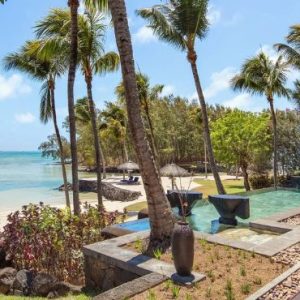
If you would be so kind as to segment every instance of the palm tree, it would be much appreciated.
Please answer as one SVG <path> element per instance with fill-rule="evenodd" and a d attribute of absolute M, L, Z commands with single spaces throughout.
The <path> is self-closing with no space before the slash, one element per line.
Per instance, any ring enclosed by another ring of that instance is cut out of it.
<path fill-rule="evenodd" d="M 98 128 L 92 89 L 93 74 L 104 74 L 108 72 L 112 72 L 117 70 L 119 65 L 119 56 L 114 52 L 105 53 L 103 42 L 106 26 L 101 23 L 103 17 L 94 11 L 86 11 L 85 14 L 78 17 L 78 63 L 80 66 L 86 82 L 89 108 L 90 112 L 92 129 L 93 133 L 95 150 L 95 158 L 97 174 L 97 187 L 98 203 L 99 207 L 103 207 L 102 195 L 101 172 L 101 164 L 105 170 L 104 161 L 101 157 L 101 152 L 99 140 Z M 52 44 L 56 45 L 64 45 L 69 35 L 69 26 L 71 25 L 70 18 L 70 14 L 66 11 L 57 9 L 51 11 L 51 13 L 41 22 L 37 25 L 39 35 L 40 34 L 45 34 L 51 38 Z M 64 24 L 63 31 L 61 24 Z"/>
<path fill-rule="evenodd" d="M 93 74 L 104 74 L 108 72 L 112 72 L 117 70 L 119 66 L 119 56 L 114 52 L 105 53 L 103 49 L 103 35 L 105 27 L 100 23 L 101 17 L 97 14 L 89 12 L 86 12 L 85 22 L 79 24 L 84 24 L 84 28 L 80 28 L 79 35 L 79 52 L 81 69 L 86 82 L 88 99 L 90 113 L 93 133 L 96 159 L 97 183 L 98 203 L 99 207 L 103 207 L 102 197 L 101 174 L 101 152 L 98 131 L 97 119 L 93 97 L 92 88 Z M 102 155 L 102 164 L 104 161 Z"/>
<path fill-rule="evenodd" d="M 119 142 L 123 149 L 122 154 L 123 162 L 128 162 L 129 158 L 127 147 L 127 123 L 125 110 L 120 106 L 109 101 L 106 105 L 106 109 L 102 110 L 101 115 L 101 120 L 100 131 L 109 130 L 114 133 L 113 134 L 115 138 L 117 138 Z"/>
<path fill-rule="evenodd" d="M 292 99 L 295 103 L 298 109 L 300 109 L 300 81 L 298 80 L 297 79 L 294 83 L 294 89 L 291 94 L 291 97 Z"/>
<path fill-rule="evenodd" d="M 221 194 L 225 194 L 225 190 L 219 176 L 215 159 L 211 140 L 207 110 L 205 99 L 200 80 L 197 67 L 197 54 L 195 48 L 195 43 L 197 38 L 202 39 L 204 38 L 208 28 L 207 11 L 208 0 L 171 0 L 164 4 L 156 5 L 150 8 L 145 8 L 137 11 L 138 14 L 149 22 L 148 27 L 152 29 L 154 33 L 162 40 L 173 45 L 183 51 L 187 51 L 187 58 L 191 67 L 200 104 L 202 113 L 204 137 L 208 153 L 210 164 L 218 191 Z"/>
<path fill-rule="evenodd" d="M 300 69 L 300 25 L 295 25 L 290 28 L 290 30 L 289 34 L 286 38 L 287 44 L 285 44 L 279 43 L 274 45 L 275 49 L 277 49 L 281 55 L 283 55 L 291 65 L 297 69 Z"/>
<path fill-rule="evenodd" d="M 95 141 L 95 136 L 94 138 L 95 133 L 93 129 L 92 118 L 92 116 L 90 108 L 90 102 L 88 98 L 81 98 L 83 99 L 78 99 L 75 105 L 76 120 L 80 123 L 84 125 L 87 125 L 92 129 L 90 130 L 92 133 Z M 100 155 L 103 168 L 103 176 L 105 179 L 106 171 L 106 167 L 105 157 L 102 148 L 101 142 L 98 137 L 98 144 L 99 146 L 97 151 L 96 146 L 95 148 L 95 152 L 100 151 Z M 98 124 L 98 117 L 100 113 L 99 111 L 95 111 L 95 115 L 97 126 L 96 130 L 96 134 L 99 135 L 100 126 Z M 98 206 L 100 207 L 102 206 L 101 201 L 102 203 L 101 198 L 99 202 L 98 200 Z M 100 178 L 100 187 L 101 185 L 101 176 Z M 101 174 L 101 170 L 100 170 L 98 174 Z M 98 181 L 99 183 L 99 178 Z M 99 198 L 99 193 L 98 196 Z"/>
<path fill-rule="evenodd" d="M 137 73 L 136 76 L 138 90 L 140 103 L 145 116 L 145 120 L 148 125 L 149 131 L 149 137 L 151 144 L 150 143 L 156 161 L 158 164 L 158 168 L 160 168 L 160 165 L 158 151 L 154 133 L 154 128 L 151 116 L 151 111 L 150 113 L 152 102 L 159 98 L 159 96 L 162 92 L 165 86 L 161 85 L 157 85 L 150 87 L 149 77 L 141 73 Z M 116 91 L 117 96 L 120 100 L 125 101 L 125 90 L 123 82 L 117 86 Z"/>
<path fill-rule="evenodd" d="M 255 94 L 265 96 L 269 104 L 271 113 L 273 132 L 273 138 L 274 158 L 273 162 L 274 176 L 274 187 L 277 188 L 277 136 L 277 126 L 276 113 L 274 107 L 274 96 L 290 98 L 290 94 L 288 89 L 285 86 L 287 79 L 288 63 L 284 61 L 282 56 L 280 56 L 273 62 L 265 53 L 261 52 L 256 56 L 247 60 L 243 65 L 239 74 L 234 77 L 231 83 L 234 90 L 245 91 L 255 95 Z"/>
<path fill-rule="evenodd" d="M 32 77 L 36 80 L 43 81 L 41 91 L 42 93 L 40 109 L 40 119 L 43 123 L 47 123 L 52 118 L 60 154 L 60 160 L 61 162 L 64 187 L 66 201 L 66 205 L 70 208 L 70 203 L 66 170 L 63 145 L 57 121 L 55 98 L 55 88 L 56 78 L 61 76 L 66 71 L 66 63 L 62 56 L 58 54 L 54 56 L 47 57 L 47 59 L 40 59 L 37 54 L 37 49 L 41 48 L 42 41 L 34 40 L 36 41 L 28 41 L 22 48 L 20 52 L 9 54 L 4 59 L 4 65 L 7 70 L 14 69 L 24 72 Z"/>
<path fill-rule="evenodd" d="M 128 23 L 126 8 L 124 0 L 109 0 L 108 3 L 111 11 L 115 32 L 116 40 L 120 56 L 126 97 L 127 110 L 129 126 L 138 160 L 147 198 L 151 230 L 149 248 L 150 252 L 153 247 L 159 246 L 163 247 L 169 244 L 174 222 L 171 209 L 163 189 L 155 161 L 152 154 L 151 148 L 148 143 L 141 115 L 141 110 L 137 85 L 132 46 Z"/>

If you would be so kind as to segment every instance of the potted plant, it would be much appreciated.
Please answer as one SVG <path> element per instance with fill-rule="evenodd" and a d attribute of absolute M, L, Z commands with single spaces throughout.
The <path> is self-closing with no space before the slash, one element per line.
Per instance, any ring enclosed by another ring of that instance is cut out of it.
<path fill-rule="evenodd" d="M 193 268 L 194 254 L 194 235 L 193 231 L 190 227 L 186 219 L 187 201 L 182 196 L 175 183 L 175 186 L 179 196 L 182 212 L 181 219 L 175 224 L 172 235 L 172 239 L 171 244 L 172 248 L 172 252 L 175 268 L 179 276 L 185 276 L 183 277 L 191 276 L 192 266 Z"/>

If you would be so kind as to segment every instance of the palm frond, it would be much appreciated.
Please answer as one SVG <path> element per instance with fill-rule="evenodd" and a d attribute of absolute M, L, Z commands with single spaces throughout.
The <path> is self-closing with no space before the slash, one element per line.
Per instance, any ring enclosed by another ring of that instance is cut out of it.
<path fill-rule="evenodd" d="M 114 52 L 108 52 L 98 59 L 95 63 L 95 72 L 98 74 L 104 74 L 109 72 L 113 72 L 118 70 L 120 63 L 120 59 L 118 54 Z"/>
<path fill-rule="evenodd" d="M 52 117 L 51 97 L 51 93 L 49 87 L 49 85 L 47 81 L 45 81 L 42 85 L 40 92 L 41 93 L 40 112 L 40 119 L 42 123 L 46 124 Z"/>

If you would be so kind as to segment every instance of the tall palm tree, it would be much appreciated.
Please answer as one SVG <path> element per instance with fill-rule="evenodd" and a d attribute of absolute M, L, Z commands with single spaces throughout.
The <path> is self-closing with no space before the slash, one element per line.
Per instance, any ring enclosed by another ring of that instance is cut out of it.
<path fill-rule="evenodd" d="M 163 246 L 170 243 L 170 238 L 173 228 L 174 222 L 170 206 L 164 192 L 153 155 L 146 136 L 141 115 L 141 110 L 137 85 L 132 46 L 128 23 L 126 8 L 124 0 L 109 0 L 108 3 L 111 11 L 114 27 L 116 40 L 120 56 L 121 62 L 124 86 L 125 85 L 127 110 L 129 125 L 143 181 L 147 198 L 151 230 L 149 248 L 150 250 L 158 245 Z"/>
<path fill-rule="evenodd" d="M 119 65 L 119 56 L 114 52 L 105 53 L 103 43 L 106 26 L 103 23 L 103 16 L 93 11 L 86 11 L 85 14 L 78 17 L 78 65 L 80 65 L 82 73 L 86 82 L 88 101 L 91 118 L 91 122 L 94 140 L 95 152 L 95 158 L 97 174 L 97 191 L 99 208 L 103 206 L 102 195 L 101 172 L 101 164 L 105 170 L 105 167 L 101 158 L 101 152 L 99 140 L 98 129 L 95 107 L 92 90 L 93 75 L 98 74 L 102 75 L 108 72 L 112 72 L 117 70 Z M 52 44 L 57 45 L 64 45 L 69 35 L 70 18 L 70 14 L 66 11 L 57 9 L 51 11 L 49 15 L 41 22 L 37 26 L 39 34 L 45 34 L 51 38 Z M 65 25 L 62 31 L 61 24 L 65 24 Z"/>
<path fill-rule="evenodd" d="M 122 146 L 123 150 L 122 149 L 123 162 L 128 162 L 129 158 L 127 147 L 127 123 L 125 110 L 120 106 L 117 104 L 110 102 L 108 102 L 105 109 L 101 111 L 101 121 L 100 130 L 102 131 L 106 130 L 110 130 L 114 133 L 113 134 L 119 141 Z"/>
<path fill-rule="evenodd" d="M 297 69 L 300 69 L 300 25 L 298 24 L 290 27 L 290 31 L 287 37 L 286 38 L 287 44 L 279 43 L 274 45 L 277 50 L 280 54 L 284 56 L 291 65 Z"/>
<path fill-rule="evenodd" d="M 103 35 L 105 28 L 100 22 L 102 17 L 97 13 L 87 12 L 83 28 L 79 32 L 79 52 L 81 69 L 86 82 L 88 99 L 90 113 L 93 133 L 96 158 L 98 203 L 99 207 L 103 206 L 102 197 L 101 172 L 101 152 L 98 131 L 99 126 L 97 123 L 97 119 L 93 97 L 92 88 L 93 74 L 104 74 L 108 72 L 112 72 L 117 70 L 119 66 L 119 58 L 118 54 L 112 51 L 112 52 L 105 53 L 103 47 Z M 104 161 L 102 158 L 102 164 Z"/>
<path fill-rule="evenodd" d="M 274 187 L 277 188 L 277 173 L 278 168 L 277 163 L 277 124 L 276 113 L 274 107 L 274 96 L 290 98 L 290 94 L 288 89 L 285 86 L 287 80 L 288 64 L 280 55 L 276 61 L 272 61 L 265 53 L 261 52 L 256 56 L 247 60 L 243 65 L 239 74 L 234 77 L 231 83 L 234 90 L 245 91 L 255 95 L 255 94 L 265 96 L 269 104 L 271 113 L 273 132 L 273 138 L 274 158 L 273 162 L 274 178 Z"/>
<path fill-rule="evenodd" d="M 156 85 L 150 88 L 150 82 L 149 77 L 141 73 L 137 73 L 136 76 L 139 98 L 142 110 L 145 116 L 145 120 L 148 125 L 149 131 L 149 136 L 150 142 L 155 159 L 158 164 L 158 168 L 160 167 L 158 151 L 156 142 L 154 134 L 154 128 L 151 116 L 151 108 L 152 102 L 159 98 L 159 96 L 162 92 L 165 86 L 161 85 Z M 123 82 L 117 86 L 116 91 L 117 95 L 120 100 L 125 101 L 125 90 Z"/>
<path fill-rule="evenodd" d="M 40 119 L 43 123 L 47 123 L 52 118 L 60 154 L 60 158 L 64 185 L 66 204 L 70 208 L 70 203 L 66 170 L 63 145 L 57 121 L 55 95 L 55 88 L 56 78 L 61 76 L 66 70 L 66 61 L 64 60 L 62 55 L 57 54 L 54 56 L 49 56 L 45 59 L 38 58 L 37 51 L 41 46 L 43 41 L 34 40 L 36 41 L 27 41 L 26 43 L 19 52 L 7 55 L 4 59 L 4 65 L 7 70 L 16 69 L 30 75 L 32 78 L 43 82 L 41 90 L 42 93 L 40 109 Z"/>
<path fill-rule="evenodd" d="M 188 61 L 191 67 L 200 104 L 202 113 L 204 137 L 208 153 L 211 168 L 219 194 L 225 194 L 225 190 L 219 176 L 215 159 L 211 140 L 207 110 L 205 99 L 201 84 L 196 62 L 197 62 L 197 54 L 195 48 L 195 43 L 197 38 L 202 39 L 204 38 L 208 28 L 207 11 L 208 0 L 170 0 L 165 4 L 156 5 L 150 8 L 145 8 L 137 11 L 138 14 L 149 22 L 148 27 L 152 29 L 154 33 L 162 40 L 173 45 L 183 51 L 186 51 Z"/>
<path fill-rule="evenodd" d="M 297 106 L 298 110 L 300 109 L 300 81 L 298 80 L 296 80 L 294 84 L 294 89 L 292 90 L 291 97 L 293 101 L 294 101 Z"/>
<path fill-rule="evenodd" d="M 90 126 L 93 136 L 93 138 L 95 134 L 99 135 L 100 127 L 98 123 L 98 117 L 100 113 L 100 112 L 95 110 L 96 126 L 97 126 L 96 130 L 96 134 L 93 129 L 92 118 L 92 114 L 90 108 L 90 102 L 88 98 L 80 98 L 82 99 L 78 99 L 75 105 L 76 119 L 78 122 L 84 125 Z M 103 168 L 103 176 L 105 179 L 105 172 L 106 174 L 105 165 L 106 167 L 105 157 L 102 148 L 101 142 L 98 137 L 99 148 L 97 150 L 95 146 L 95 151 L 99 151 L 100 151 L 100 155 Z M 101 208 L 102 204 L 101 198 L 99 202 L 98 200 L 98 206 Z M 100 178 L 100 187 L 101 185 L 101 176 Z M 101 174 L 101 171 L 98 173 Z M 98 181 L 99 183 L 99 178 Z M 99 193 L 98 196 L 99 198 Z"/>

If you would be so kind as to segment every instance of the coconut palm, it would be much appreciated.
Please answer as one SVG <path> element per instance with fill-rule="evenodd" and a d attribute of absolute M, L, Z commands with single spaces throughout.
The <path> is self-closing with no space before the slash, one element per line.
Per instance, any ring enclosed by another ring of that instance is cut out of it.
<path fill-rule="evenodd" d="M 153 123 L 151 117 L 151 106 L 153 101 L 157 99 L 162 92 L 165 86 L 159 84 L 152 87 L 150 87 L 150 82 L 149 77 L 141 73 L 137 73 L 136 77 L 139 96 L 140 103 L 145 116 L 145 120 L 148 125 L 149 131 L 149 137 L 153 153 L 158 164 L 158 169 L 160 166 L 158 152 L 154 134 L 154 128 Z M 125 90 L 123 82 L 118 85 L 116 89 L 116 93 L 118 97 L 121 101 L 125 101 Z"/>
<path fill-rule="evenodd" d="M 126 93 L 126 102 L 129 125 L 135 149 L 137 156 L 141 174 L 144 184 L 148 205 L 151 230 L 149 248 L 149 250 L 158 245 L 162 247 L 169 244 L 174 222 L 171 209 L 163 189 L 155 160 L 153 158 L 152 151 L 147 139 L 141 115 L 141 110 L 137 85 L 132 46 L 128 23 L 126 8 L 124 0 L 109 0 L 108 3 L 112 16 L 117 44 L 120 56 L 124 85 Z"/>
<path fill-rule="evenodd" d="M 293 101 L 294 101 L 297 106 L 298 110 L 300 109 L 300 81 L 298 80 L 296 80 L 294 84 L 294 88 L 291 94 L 291 97 Z"/>
<path fill-rule="evenodd" d="M 247 60 L 243 65 L 239 74 L 234 77 L 231 83 L 234 90 L 245 91 L 255 95 L 255 94 L 265 96 L 269 104 L 271 113 L 273 132 L 273 145 L 274 157 L 273 161 L 274 177 L 274 187 L 277 188 L 277 126 L 276 113 L 274 107 L 274 96 L 290 98 L 290 94 L 288 89 L 285 86 L 287 80 L 288 64 L 281 55 L 273 62 L 265 53 L 261 52 L 256 56 Z"/>
<path fill-rule="evenodd" d="M 208 28 L 207 11 L 208 0 L 170 0 L 165 4 L 156 5 L 150 8 L 146 8 L 138 10 L 138 14 L 149 22 L 148 25 L 159 38 L 164 41 L 187 53 L 187 58 L 191 67 L 200 104 L 202 113 L 204 138 L 208 152 L 209 160 L 218 191 L 221 194 L 225 194 L 225 190 L 219 176 L 213 150 L 210 134 L 209 124 L 205 99 L 200 80 L 197 67 L 197 54 L 195 48 L 195 44 L 197 37 L 201 40 L 204 38 Z"/>
<path fill-rule="evenodd" d="M 92 118 L 92 116 L 90 108 L 90 100 L 87 98 L 80 98 L 82 99 L 78 99 L 75 105 L 76 118 L 77 122 L 82 123 L 80 124 L 90 126 L 94 139 L 95 141 L 95 136 L 94 138 L 95 133 L 93 129 Z M 100 151 L 100 155 L 103 168 L 103 176 L 105 179 L 106 175 L 106 165 L 105 158 L 99 138 L 98 139 L 98 146 L 99 144 L 98 150 L 96 150 L 96 146 L 94 151 Z M 97 126 L 96 130 L 96 134 L 99 135 L 100 126 L 98 124 L 98 117 L 100 113 L 99 111 L 95 111 L 96 125 Z M 102 204 L 101 198 L 98 202 L 99 207 L 102 206 L 101 202 Z M 101 178 L 100 176 L 100 181 L 98 178 L 98 183 L 99 181 L 101 187 Z M 101 170 L 99 170 L 99 173 L 97 170 L 97 174 L 101 174 Z M 95 157 L 97 157 L 96 154 Z"/>
<path fill-rule="evenodd" d="M 275 48 L 278 50 L 281 55 L 283 55 L 292 66 L 298 69 L 300 69 L 300 25 L 295 25 L 290 28 L 290 30 L 289 34 L 286 38 L 287 44 L 283 44 L 281 43 L 275 44 Z"/>
<path fill-rule="evenodd" d="M 105 53 L 103 43 L 106 26 L 103 23 L 103 16 L 93 11 L 86 11 L 86 14 L 78 16 L 78 62 L 86 82 L 89 108 L 90 112 L 92 129 L 93 133 L 95 150 L 95 158 L 97 174 L 97 187 L 98 203 L 99 207 L 103 206 L 101 180 L 101 163 L 105 169 L 105 167 L 101 158 L 101 152 L 99 140 L 97 119 L 96 115 L 95 106 L 93 98 L 92 87 L 93 78 L 94 74 L 98 74 L 102 75 L 108 72 L 112 72 L 117 70 L 119 65 L 119 56 L 114 52 Z M 37 26 L 38 33 L 46 36 L 51 39 L 53 45 L 57 47 L 64 45 L 69 36 L 70 16 L 68 12 L 60 9 L 56 9 L 51 11 L 49 15 L 40 22 Z"/>
<path fill-rule="evenodd" d="M 47 123 L 51 118 L 53 121 L 57 142 L 59 148 L 63 179 L 66 202 L 66 206 L 70 207 L 70 201 L 69 197 L 67 177 L 64 154 L 63 144 L 57 121 L 55 97 L 55 88 L 56 78 L 61 76 L 66 71 L 67 65 L 62 55 L 57 54 L 54 56 L 49 56 L 45 59 L 40 59 L 37 55 L 37 51 L 42 45 L 43 41 L 34 40 L 36 41 L 27 41 L 26 43 L 19 52 L 14 53 L 7 55 L 4 59 L 4 65 L 7 70 L 16 69 L 30 75 L 32 78 L 43 82 L 41 90 L 40 119 L 43 123 Z"/>

